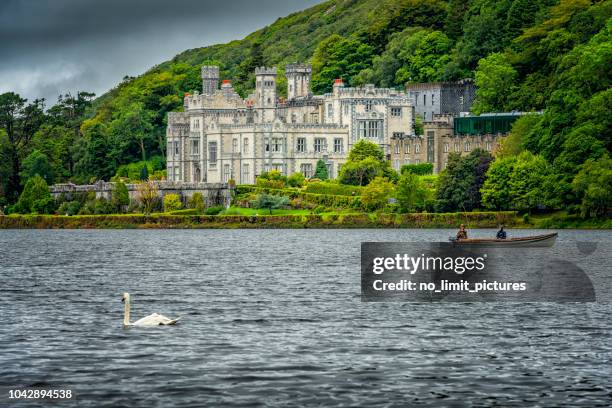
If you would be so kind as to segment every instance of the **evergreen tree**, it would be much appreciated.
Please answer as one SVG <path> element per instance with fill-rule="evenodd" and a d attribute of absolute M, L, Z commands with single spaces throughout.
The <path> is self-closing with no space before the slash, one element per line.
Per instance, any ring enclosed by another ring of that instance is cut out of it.
<path fill-rule="evenodd" d="M 317 162 L 315 171 L 314 178 L 317 178 L 321 180 L 326 180 L 329 178 L 328 169 L 326 164 L 323 160 L 319 159 Z"/>

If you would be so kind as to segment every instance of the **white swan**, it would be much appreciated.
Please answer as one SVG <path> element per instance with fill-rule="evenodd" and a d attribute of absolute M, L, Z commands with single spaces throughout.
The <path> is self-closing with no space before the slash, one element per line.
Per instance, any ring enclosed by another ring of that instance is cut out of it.
<path fill-rule="evenodd" d="M 123 323 L 124 327 L 131 326 L 146 326 L 169 325 L 173 325 L 177 323 L 180 319 L 180 317 L 176 319 L 171 319 L 159 314 L 155 313 L 138 320 L 130 324 L 130 297 L 129 293 L 124 293 L 122 301 L 124 302 L 124 319 Z"/>

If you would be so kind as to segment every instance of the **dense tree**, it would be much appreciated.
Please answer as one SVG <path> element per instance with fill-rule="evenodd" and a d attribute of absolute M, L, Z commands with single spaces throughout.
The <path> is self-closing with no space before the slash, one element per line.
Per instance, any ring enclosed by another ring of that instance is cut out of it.
<path fill-rule="evenodd" d="M 24 183 L 33 176 L 38 175 L 42 177 L 48 184 L 53 184 L 54 180 L 54 171 L 46 155 L 38 150 L 34 150 L 22 161 L 22 170 L 20 174 L 21 179 Z"/>
<path fill-rule="evenodd" d="M 400 211 L 405 212 L 416 211 L 424 208 L 427 195 L 427 190 L 423 184 L 419 176 L 413 173 L 405 172 L 399 179 L 397 185 L 397 190 L 395 196 L 400 207 Z"/>
<path fill-rule="evenodd" d="M 6 185 L 6 194 L 10 200 L 14 200 L 21 190 L 22 183 L 20 178 L 21 166 L 23 158 L 27 155 L 33 136 L 44 120 L 43 105 L 44 100 L 35 100 L 31 103 L 27 105 L 27 100 L 12 92 L 8 92 L 0 95 L 0 127 L 5 135 L 2 140 L 6 143 L 0 151 L 3 155 L 2 160 L 10 164 L 8 178 Z"/>
<path fill-rule="evenodd" d="M 481 149 L 475 149 L 468 155 L 463 157 L 456 153 L 450 153 L 448 157 L 448 163 L 446 168 L 441 174 L 439 178 L 439 185 L 437 191 L 438 208 L 442 211 L 469 211 L 481 207 L 481 195 L 480 190 L 485 180 L 485 175 L 492 160 L 492 156 L 487 152 Z"/>
<path fill-rule="evenodd" d="M 591 159 L 584 163 L 580 171 L 573 181 L 573 187 L 579 198 L 580 202 L 580 209 L 583 216 L 606 216 L 608 209 L 612 208 L 612 159 L 606 156 L 596 160 Z"/>
<path fill-rule="evenodd" d="M 353 78 L 362 70 L 369 66 L 373 51 L 372 47 L 357 40 L 353 40 L 347 39 L 339 35 L 334 34 L 319 44 L 312 58 L 312 90 L 317 93 L 323 93 L 330 92 L 335 79 L 341 78 L 346 80 L 350 85 L 353 81 Z"/>
<path fill-rule="evenodd" d="M 397 174 L 391 169 L 390 164 L 385 158 L 384 151 L 375 143 L 362 139 L 353 146 L 348 156 L 347 162 L 342 166 L 339 177 L 340 182 L 344 184 L 359 185 L 364 186 L 368 184 L 377 176 L 383 176 L 388 178 L 394 182 L 397 178 Z"/>
<path fill-rule="evenodd" d="M 494 53 L 485 58 L 480 60 L 475 75 L 475 81 L 477 88 L 476 99 L 472 107 L 473 112 L 477 114 L 485 112 L 497 112 L 506 110 L 509 105 L 509 98 L 514 89 L 517 76 L 517 72 L 502 53 Z"/>
<path fill-rule="evenodd" d="M 54 207 L 54 199 L 51 197 L 48 186 L 44 179 L 38 175 L 34 175 L 27 182 L 12 212 L 20 213 L 24 214 L 33 212 L 44 213 L 49 213 L 53 211 Z"/>
<path fill-rule="evenodd" d="M 491 165 L 481 191 L 483 203 L 486 208 L 504 210 L 514 210 L 529 211 L 540 208 L 556 208 L 558 204 L 558 195 L 554 190 L 556 176 L 553 169 L 544 158 L 525 151 L 519 155 L 496 160 Z"/>

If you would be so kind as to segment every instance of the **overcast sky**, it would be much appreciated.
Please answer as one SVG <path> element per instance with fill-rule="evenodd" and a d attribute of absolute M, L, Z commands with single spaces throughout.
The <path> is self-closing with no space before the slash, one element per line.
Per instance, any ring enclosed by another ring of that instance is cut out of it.
<path fill-rule="evenodd" d="M 310 7 L 322 0 L 230 0 L 222 1 L 200 0 L 0 0 L 0 93 L 14 91 L 29 99 L 43 97 L 47 99 L 47 106 L 55 104 L 58 94 L 80 90 L 92 91 L 100 95 L 120 82 L 125 75 L 137 76 L 152 66 L 169 59 L 183 50 L 239 39 L 287 14 Z"/>

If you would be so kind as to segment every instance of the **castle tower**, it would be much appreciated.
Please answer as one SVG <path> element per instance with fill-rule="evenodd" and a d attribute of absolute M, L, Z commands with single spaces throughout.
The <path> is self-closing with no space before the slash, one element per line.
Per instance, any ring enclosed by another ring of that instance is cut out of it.
<path fill-rule="evenodd" d="M 203 91 L 203 94 L 208 96 L 213 95 L 218 88 L 219 82 L 219 66 L 202 66 L 201 71 Z"/>
<path fill-rule="evenodd" d="M 287 64 L 285 72 L 288 84 L 287 92 L 288 100 L 310 96 L 310 85 L 312 70 L 311 64 L 296 64 Z"/>
<path fill-rule="evenodd" d="M 276 87 L 277 69 L 275 68 L 260 67 L 255 69 L 256 81 L 256 95 L 259 108 L 272 108 L 276 106 L 277 95 L 276 92 Z"/>

